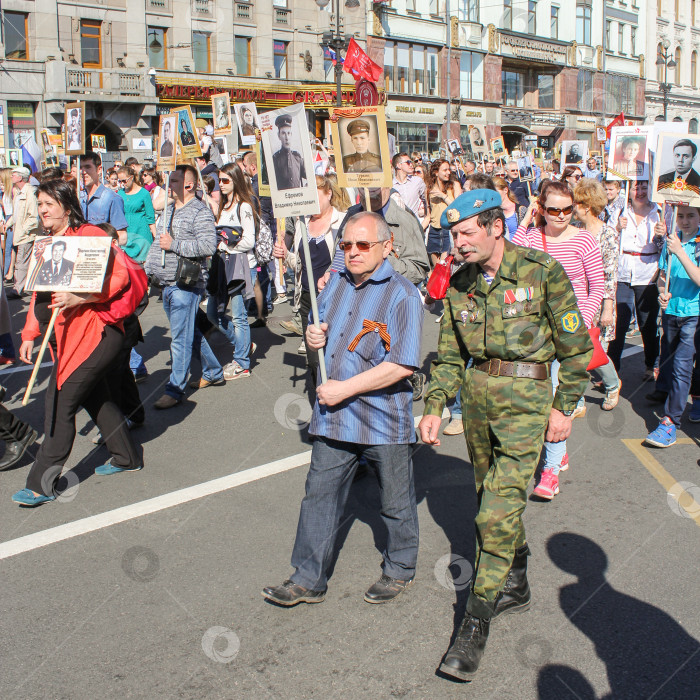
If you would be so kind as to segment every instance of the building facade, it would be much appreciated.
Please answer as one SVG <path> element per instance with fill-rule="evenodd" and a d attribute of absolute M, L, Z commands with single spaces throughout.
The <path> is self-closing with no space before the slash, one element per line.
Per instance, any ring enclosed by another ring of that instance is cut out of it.
<path fill-rule="evenodd" d="M 2 44 L 0 48 L 1 150 L 15 147 L 31 133 L 40 142 L 39 132 L 45 128 L 54 133 L 61 133 L 66 103 L 85 101 L 87 134 L 105 134 L 107 150 L 121 158 L 131 155 L 143 158 L 151 154 L 148 137 L 157 132 L 157 116 L 176 105 L 191 104 L 195 116 L 211 117 L 210 93 L 230 90 L 234 99 L 255 97 L 263 110 L 303 101 L 313 105 L 320 115 L 317 123 L 312 109 L 309 127 L 321 130 L 322 117 L 336 100 L 332 57 L 322 44 L 324 35 L 336 26 L 331 2 L 322 9 L 312 0 L 95 0 L 6 0 L 2 7 Z M 365 11 L 350 4 L 341 11 L 341 30 L 364 46 Z M 353 103 L 355 82 L 348 74 L 343 74 L 343 103 Z M 230 149 L 238 147 L 236 134 L 228 140 Z"/>
<path fill-rule="evenodd" d="M 689 121 L 689 132 L 698 134 L 698 122 L 700 107 L 700 90 L 698 84 L 698 55 L 700 47 L 700 2 L 696 0 L 657 0 L 647 28 L 647 41 L 649 48 L 648 78 L 646 88 L 647 122 L 664 120 L 664 106 L 668 121 Z"/>
<path fill-rule="evenodd" d="M 569 138 L 584 139 L 596 150 L 595 126 L 623 110 L 629 122 L 643 123 L 645 113 L 645 50 L 647 17 L 646 0 L 623 0 L 614 7 L 608 2 L 604 15 L 603 0 L 503 0 L 489 4 L 473 0 L 394 0 L 390 3 L 376 3 L 367 24 L 368 48 L 372 59 L 384 67 L 384 85 L 387 95 L 387 118 L 401 150 L 436 151 L 447 137 L 459 137 L 465 147 L 469 124 L 485 124 L 488 139 L 502 134 L 509 150 L 543 135 L 553 142 Z"/>

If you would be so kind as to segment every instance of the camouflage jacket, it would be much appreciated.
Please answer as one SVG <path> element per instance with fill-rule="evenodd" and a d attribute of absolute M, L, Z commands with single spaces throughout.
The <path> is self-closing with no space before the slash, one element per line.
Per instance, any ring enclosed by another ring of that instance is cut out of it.
<path fill-rule="evenodd" d="M 476 365 L 490 358 L 499 358 L 506 361 L 548 363 L 555 359 L 560 361 L 559 384 L 552 406 L 561 410 L 573 410 L 579 397 L 583 395 L 588 381 L 587 367 L 592 355 L 592 343 L 580 313 L 572 286 L 562 266 L 547 253 L 517 246 L 506 240 L 503 258 L 497 274 L 489 286 L 477 264 L 466 264 L 453 275 L 444 304 L 445 312 L 441 324 L 437 359 L 432 363 L 431 380 L 426 396 L 424 415 L 441 415 L 447 400 L 456 394 L 463 380 L 466 366 L 471 357 Z M 544 381 L 519 378 L 517 381 Z"/>

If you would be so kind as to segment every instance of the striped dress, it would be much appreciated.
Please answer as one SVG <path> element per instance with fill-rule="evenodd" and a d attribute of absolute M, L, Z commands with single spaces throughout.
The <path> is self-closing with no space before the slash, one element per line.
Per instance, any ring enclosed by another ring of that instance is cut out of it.
<path fill-rule="evenodd" d="M 599 245 L 591 234 L 584 230 L 579 230 L 574 237 L 560 243 L 547 239 L 546 244 L 547 252 L 562 265 L 572 284 L 580 310 L 587 328 L 591 327 L 601 306 L 605 290 L 602 258 Z M 512 242 L 517 245 L 543 251 L 542 229 L 538 228 L 527 229 L 522 224 L 517 230 Z"/>

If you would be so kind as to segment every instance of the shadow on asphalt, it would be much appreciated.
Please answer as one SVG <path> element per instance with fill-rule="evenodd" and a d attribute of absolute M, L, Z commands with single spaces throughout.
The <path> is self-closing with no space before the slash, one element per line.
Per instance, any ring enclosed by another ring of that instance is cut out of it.
<path fill-rule="evenodd" d="M 605 663 L 611 692 L 599 700 L 655 698 L 681 700 L 698 698 L 697 682 L 700 677 L 700 644 L 663 610 L 615 589 L 604 577 L 609 563 L 604 550 L 596 543 L 584 536 L 572 533 L 557 533 L 548 540 L 547 551 L 553 563 L 565 572 L 576 577 L 578 581 L 560 588 L 559 599 L 561 608 L 571 622 L 593 642 L 598 657 Z M 542 700 L 594 700 L 596 696 L 592 686 L 580 671 L 570 666 L 548 664 L 540 670 L 538 681 L 538 697 Z M 539 640 L 542 648 L 549 648 L 547 640 Z M 663 591 L 656 591 L 658 599 L 663 602 Z M 616 580 L 623 587 L 625 579 L 618 576 Z"/>

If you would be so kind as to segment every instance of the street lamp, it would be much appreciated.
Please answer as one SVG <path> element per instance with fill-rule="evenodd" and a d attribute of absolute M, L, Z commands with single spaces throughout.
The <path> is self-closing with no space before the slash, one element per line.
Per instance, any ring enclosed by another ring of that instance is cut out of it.
<path fill-rule="evenodd" d="M 660 87 L 663 97 L 663 107 L 664 121 L 667 121 L 667 115 L 671 85 L 668 81 L 668 68 L 675 69 L 677 65 L 669 51 L 670 41 L 666 38 L 663 42 L 663 49 L 658 49 L 656 65 L 664 67 L 664 80 L 660 83 Z"/>
<path fill-rule="evenodd" d="M 340 0 L 335 0 L 335 34 L 332 32 L 324 32 L 322 38 L 322 47 L 327 47 L 333 50 L 335 54 L 336 100 L 336 107 L 342 107 L 342 77 L 343 67 L 340 52 L 346 50 L 348 45 L 348 41 L 346 37 L 341 34 L 340 5 Z M 352 9 L 360 6 L 359 0 L 345 0 L 344 7 Z M 330 0 L 315 0 L 318 7 L 322 10 L 329 4 Z"/>

